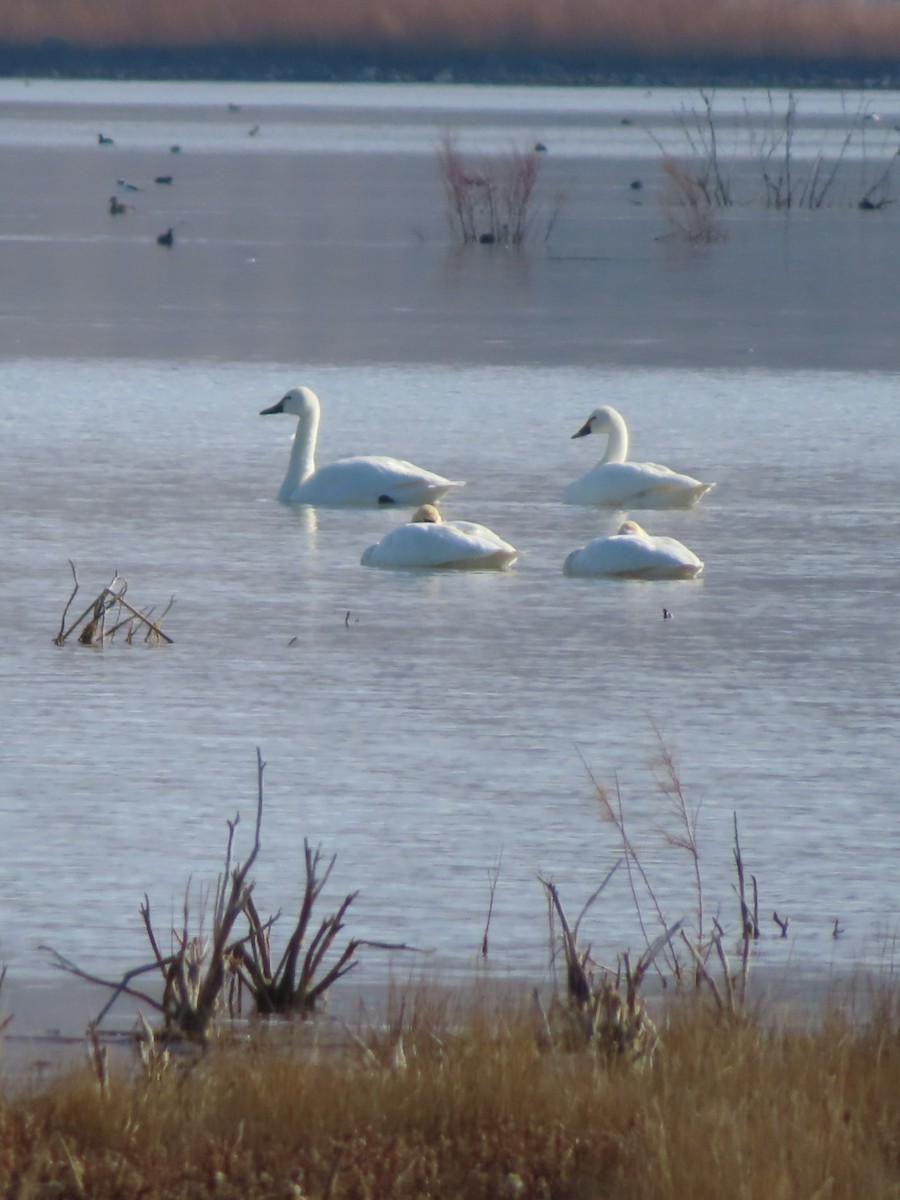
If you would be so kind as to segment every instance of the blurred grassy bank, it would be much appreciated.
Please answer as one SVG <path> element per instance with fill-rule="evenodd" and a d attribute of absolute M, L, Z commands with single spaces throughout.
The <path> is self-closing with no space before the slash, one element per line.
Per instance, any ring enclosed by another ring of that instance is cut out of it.
<path fill-rule="evenodd" d="M 739 5 L 726 0 L 648 0 L 638 5 L 620 0 L 495 0 L 488 6 L 469 0 L 437 0 L 427 5 L 409 0 L 340 0 L 326 6 L 306 0 L 259 0 L 251 6 L 238 0 L 144 0 L 140 2 L 18 0 L 0 12 L 0 71 L 5 74 L 300 79 L 390 78 L 573 83 L 632 82 L 864 83 L 891 87 L 900 76 L 900 6 L 865 0 L 749 0 Z"/>
<path fill-rule="evenodd" d="M 812 1026 L 783 1027 L 763 1011 L 728 1018 L 701 1002 L 671 1005 L 650 1063 L 542 1043 L 533 1015 L 514 1007 L 453 1013 L 432 994 L 412 1000 L 391 1033 L 363 1033 L 340 1048 L 279 1049 L 269 1038 L 211 1048 L 204 1055 L 145 1056 L 143 1066 L 101 1077 L 87 1068 L 7 1092 L 0 1102 L 0 1196 L 117 1197 L 194 1197 L 287 1198 L 517 1200 L 685 1200 L 739 1196 L 744 1200 L 810 1198 L 888 1200 L 900 1187 L 900 1028 L 895 992 L 888 990 L 857 1020 L 847 1009 L 830 1011 Z"/>

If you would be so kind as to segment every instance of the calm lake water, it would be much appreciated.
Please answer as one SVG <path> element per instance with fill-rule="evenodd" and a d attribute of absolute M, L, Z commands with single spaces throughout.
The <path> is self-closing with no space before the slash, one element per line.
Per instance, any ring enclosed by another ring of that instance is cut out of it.
<path fill-rule="evenodd" d="M 900 441 L 893 435 L 899 362 L 895 213 L 861 214 L 849 201 L 869 160 L 846 169 L 842 202 L 789 217 L 762 208 L 747 147 L 733 161 L 747 200 L 723 216 L 727 238 L 699 248 L 668 237 L 658 150 L 623 117 L 666 129 L 691 95 L 539 89 L 22 84 L 0 86 L 0 140 L 5 152 L 0 258 L 8 285 L 0 302 L 0 509 L 6 561 L 0 611 L 4 735 L 0 768 L 0 953 L 14 978 L 50 981 L 46 942 L 90 969 L 113 974 L 147 959 L 137 906 L 147 892 L 161 927 L 180 911 L 186 881 L 208 889 L 221 867 L 228 821 L 240 809 L 239 851 L 250 848 L 258 746 L 267 762 L 258 907 L 291 910 L 299 890 L 304 836 L 337 856 L 327 902 L 358 888 L 347 931 L 364 938 L 410 942 L 432 954 L 392 966 L 453 975 L 476 966 L 494 868 L 498 869 L 490 952 L 495 971 L 540 978 L 547 965 L 547 916 L 538 876 L 553 878 L 574 914 L 619 856 L 614 828 L 602 822 L 591 779 L 619 791 L 630 830 L 670 921 L 693 911 L 690 863 L 662 834 L 676 828 L 659 785 L 660 740 L 675 757 L 688 801 L 697 806 L 707 910 L 736 930 L 730 842 L 736 813 L 746 867 L 759 877 L 763 962 L 819 970 L 890 959 L 898 925 L 900 655 L 897 634 Z M 394 453 L 468 483 L 446 515 L 485 522 L 524 552 L 510 573 L 377 573 L 359 566 L 360 553 L 403 517 L 395 512 L 293 510 L 274 501 L 289 453 L 292 420 L 257 416 L 296 383 L 313 385 L 323 400 L 320 462 L 352 453 Z M 598 459 L 603 445 L 569 436 L 605 401 L 626 414 L 634 458 L 656 460 L 719 484 L 696 511 L 637 514 L 650 531 L 679 537 L 707 562 L 701 582 L 584 582 L 561 575 L 565 554 L 620 523 L 623 515 L 561 505 L 560 490 Z M 447 236 L 433 147 L 451 124 L 480 150 L 538 137 L 550 147 L 542 177 L 567 197 L 551 236 L 517 252 L 454 249 Z M 176 601 L 164 624 L 175 644 L 157 649 L 117 642 L 102 652 L 52 644 L 71 585 L 68 558 L 76 562 L 85 605 L 117 570 L 139 606 Z M 642 947 L 624 871 L 617 874 L 585 924 L 600 960 Z M 810 96 L 810 126 L 832 141 L 859 105 Z M 133 213 L 111 219 L 104 206 L 122 177 L 137 184 Z M 878 94 L 878 114 L 893 123 L 900 98 Z M 369 951 L 364 970 L 384 976 L 388 960 Z M 772 909 L 792 919 L 787 940 L 770 920 Z M 171 252 L 154 241 L 169 224 L 177 231 Z M 721 98 L 737 120 L 747 98 Z"/>

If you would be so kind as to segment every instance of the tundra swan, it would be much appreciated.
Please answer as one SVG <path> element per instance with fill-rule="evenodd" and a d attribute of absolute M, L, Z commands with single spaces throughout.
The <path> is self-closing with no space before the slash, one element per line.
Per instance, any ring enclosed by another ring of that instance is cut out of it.
<path fill-rule="evenodd" d="M 361 561 L 362 565 L 386 569 L 431 568 L 480 569 L 501 569 L 512 564 L 518 556 L 518 551 L 486 526 L 466 521 L 444 522 L 434 505 L 427 504 L 418 509 L 409 523 L 399 526 L 364 552 Z"/>
<path fill-rule="evenodd" d="M 585 423 L 572 437 L 579 438 L 592 434 L 607 434 L 607 444 L 603 458 L 595 467 L 564 490 L 564 503 L 625 508 L 655 509 L 692 507 L 716 485 L 708 484 L 653 463 L 627 462 L 628 434 L 624 419 L 616 409 L 610 406 L 602 406 L 594 411 Z"/>
<path fill-rule="evenodd" d="M 316 469 L 315 454 L 320 416 L 320 402 L 315 392 L 308 387 L 298 387 L 289 391 L 274 405 L 261 411 L 261 415 L 288 413 L 298 418 L 289 464 L 277 497 L 280 501 L 327 506 L 370 506 L 395 504 L 413 506 L 437 500 L 452 488 L 463 486 L 462 482 L 450 480 L 403 460 L 382 456 L 365 456 L 342 459 Z"/>
<path fill-rule="evenodd" d="M 680 542 L 672 538 L 651 536 L 636 521 L 626 520 L 615 535 L 592 540 L 584 547 L 569 554 L 563 566 L 564 574 L 572 576 L 613 576 L 625 578 L 658 579 L 694 579 L 702 573 L 705 564 L 695 554 Z"/>

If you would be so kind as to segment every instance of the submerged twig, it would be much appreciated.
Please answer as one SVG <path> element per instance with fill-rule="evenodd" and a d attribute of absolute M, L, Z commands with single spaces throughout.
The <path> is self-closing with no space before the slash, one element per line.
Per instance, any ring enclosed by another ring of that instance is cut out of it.
<path fill-rule="evenodd" d="M 489 892 L 489 905 L 482 939 L 481 950 L 482 957 L 487 959 L 489 950 L 489 932 L 493 910 L 496 890 L 502 859 L 502 850 L 493 868 L 488 872 Z"/>
<path fill-rule="evenodd" d="M 119 628 L 130 622 L 137 622 L 146 627 L 146 640 L 154 638 L 172 645 L 173 639 L 161 630 L 159 623 L 174 603 L 173 595 L 158 622 L 151 621 L 149 615 L 140 611 L 124 598 L 128 586 L 126 581 L 115 574 L 111 580 L 77 618 L 66 627 L 66 617 L 79 588 L 76 568 L 73 560 L 68 560 L 73 576 L 74 585 L 62 615 L 59 631 L 54 639 L 54 644 L 63 645 L 74 631 L 81 629 L 78 639 L 81 644 L 96 646 L 113 637 Z M 130 614 L 128 618 L 119 621 L 109 630 L 104 629 L 106 613 L 116 605 Z M 126 640 L 131 643 L 132 631 Z"/>

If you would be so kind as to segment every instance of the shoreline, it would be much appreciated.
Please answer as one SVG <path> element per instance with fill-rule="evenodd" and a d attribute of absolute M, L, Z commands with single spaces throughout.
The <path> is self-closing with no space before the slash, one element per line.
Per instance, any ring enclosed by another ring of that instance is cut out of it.
<path fill-rule="evenodd" d="M 224 43 L 184 48 L 81 48 L 56 38 L 35 46 L 18 46 L 0 41 L 0 76 L 127 81 L 314 82 L 426 83 L 583 88 L 594 87 L 695 87 L 792 88 L 891 90 L 900 88 L 900 70 L 896 58 L 872 59 L 863 58 L 817 59 L 787 55 L 777 58 L 721 53 L 714 55 L 588 54 L 548 57 L 538 54 L 366 51 L 353 48 L 312 46 L 238 48 Z"/>

